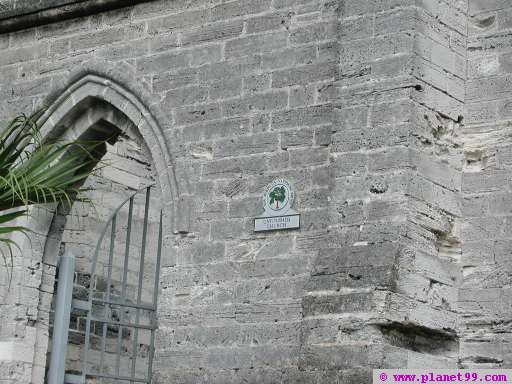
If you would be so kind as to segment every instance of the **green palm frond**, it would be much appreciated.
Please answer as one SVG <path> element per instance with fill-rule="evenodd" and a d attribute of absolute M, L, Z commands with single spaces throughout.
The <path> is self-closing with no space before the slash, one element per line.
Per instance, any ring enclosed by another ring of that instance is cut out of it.
<path fill-rule="evenodd" d="M 26 209 L 17 211 L 1 215 L 0 214 L 0 234 L 5 235 L 10 235 L 16 233 L 22 233 L 28 237 L 29 229 L 21 226 L 1 226 L 5 223 L 9 222 L 18 218 L 26 214 Z M 16 242 L 8 238 L 0 237 L 0 244 L 4 246 L 8 251 L 7 255 L 3 248 L 0 248 L 0 253 L 5 268 L 7 272 L 8 281 L 10 286 L 12 275 L 9 267 L 13 267 L 13 256 L 12 247 L 20 248 Z"/>
<path fill-rule="evenodd" d="M 89 176 L 97 161 L 92 154 L 97 146 L 104 142 L 77 143 L 46 142 L 42 140 L 39 128 L 36 122 L 44 111 L 39 111 L 30 116 L 21 115 L 16 117 L 0 134 L 0 211 L 36 204 L 57 203 L 71 205 L 72 201 L 88 201 L 83 193 L 88 190 L 79 186 Z M 0 243 L 7 247 L 12 258 L 12 247 L 17 245 L 5 236 L 15 233 L 28 233 L 29 229 L 18 226 L 5 226 L 5 223 L 18 218 L 27 213 L 25 209 L 12 213 L 8 213 L 0 216 Z"/>

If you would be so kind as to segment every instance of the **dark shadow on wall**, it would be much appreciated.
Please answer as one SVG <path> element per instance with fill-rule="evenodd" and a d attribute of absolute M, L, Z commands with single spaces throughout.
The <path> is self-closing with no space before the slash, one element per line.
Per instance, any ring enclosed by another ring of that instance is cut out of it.
<path fill-rule="evenodd" d="M 73 1 L 67 0 L 48 0 L 35 2 L 34 0 L 19 0 L 10 2 L 6 5 L 0 4 L 0 33 L 7 33 L 24 29 L 75 18 L 88 16 L 94 14 L 134 5 L 140 3 L 148 2 L 153 0 L 77 0 Z"/>

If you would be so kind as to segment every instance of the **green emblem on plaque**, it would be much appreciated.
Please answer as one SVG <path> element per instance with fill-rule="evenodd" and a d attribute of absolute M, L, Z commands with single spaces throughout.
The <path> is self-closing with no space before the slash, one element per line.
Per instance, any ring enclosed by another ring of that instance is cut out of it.
<path fill-rule="evenodd" d="M 280 178 L 275 180 L 266 187 L 263 196 L 263 202 L 264 212 L 258 217 L 254 221 L 256 232 L 265 231 L 289 229 L 296 229 L 300 227 L 300 215 L 291 208 L 294 201 L 295 195 L 288 181 Z"/>
<path fill-rule="evenodd" d="M 270 199 L 270 207 L 275 210 L 279 210 L 279 203 L 281 203 L 282 208 L 284 203 L 287 196 L 285 187 L 283 186 L 276 186 L 270 193 L 269 195 Z"/>

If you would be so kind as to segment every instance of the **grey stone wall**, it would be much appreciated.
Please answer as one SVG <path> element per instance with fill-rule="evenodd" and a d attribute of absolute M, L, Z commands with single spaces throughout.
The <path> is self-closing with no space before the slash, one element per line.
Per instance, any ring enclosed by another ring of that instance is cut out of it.
<path fill-rule="evenodd" d="M 157 143 L 168 149 L 164 162 L 155 161 L 157 144 L 146 143 L 157 172 L 168 169 L 176 186 L 163 188 L 162 203 L 181 207 L 171 212 L 179 223 L 166 232 L 164 259 L 161 274 L 155 382 L 192 383 L 370 383 L 371 368 L 508 366 L 508 253 L 508 89 L 508 9 L 505 2 L 465 0 L 208 0 L 186 1 L 158 1 L 1 35 L 0 76 L 0 119 L 54 100 L 47 93 L 63 91 L 76 73 L 101 73 L 106 79 L 99 98 L 116 101 L 112 83 L 123 84 L 148 111 L 142 115 L 164 133 Z M 297 193 L 296 209 L 303 215 L 301 230 L 260 234 L 252 231 L 252 218 L 261 212 L 261 194 L 265 185 L 277 177 L 289 178 Z M 117 105 L 140 130 L 148 128 L 126 103 Z M 15 354 L 1 362 L 7 367 L 31 367 Z M 16 324 L 33 326 L 39 322 L 26 315 L 16 317 Z M 14 328 L 1 333 L 6 343 L 12 340 Z M 21 293 L 26 289 L 21 277 L 15 281 Z M 7 379 L 13 381 L 18 368 L 12 368 Z"/>
<path fill-rule="evenodd" d="M 510 120 L 510 90 L 508 86 L 510 75 L 510 18 L 511 6 L 508 2 L 471 0 L 469 4 L 468 45 L 468 79 L 466 87 L 466 111 L 467 121 L 464 131 L 464 164 L 462 185 L 464 222 L 462 227 L 463 245 L 462 261 L 463 277 L 459 298 L 461 311 L 461 360 L 465 367 L 485 367 L 510 366 L 512 362 L 511 347 L 509 290 L 510 268 L 510 208 L 507 201 L 510 194 L 510 165 L 507 159 L 510 146 L 508 135 Z"/>
<path fill-rule="evenodd" d="M 7 383 L 31 383 L 32 374 L 43 378 L 48 342 L 48 322 L 44 312 L 40 312 L 39 308 L 49 308 L 53 294 L 53 281 L 43 280 L 44 275 L 54 276 L 56 267 L 43 263 L 44 244 L 52 220 L 52 216 L 47 207 L 39 207 L 30 211 L 34 218 L 30 219 L 21 218 L 17 224 L 31 228 L 33 232 L 28 237 L 20 236 L 13 238 L 25 253 L 14 252 L 12 259 L 8 258 L 2 265 L 0 284 L 1 299 L 0 304 L 0 369 L 2 380 Z"/>

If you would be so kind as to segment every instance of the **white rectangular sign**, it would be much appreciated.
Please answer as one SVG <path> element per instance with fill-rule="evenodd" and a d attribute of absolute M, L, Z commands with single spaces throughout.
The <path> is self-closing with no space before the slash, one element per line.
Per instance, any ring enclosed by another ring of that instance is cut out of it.
<path fill-rule="evenodd" d="M 254 228 L 255 232 L 267 231 L 276 230 L 291 229 L 295 229 L 300 228 L 300 214 L 296 214 L 292 215 L 254 218 Z"/>

